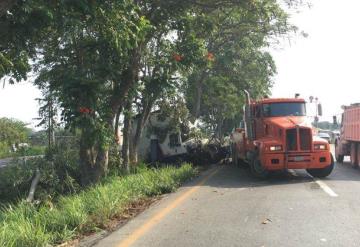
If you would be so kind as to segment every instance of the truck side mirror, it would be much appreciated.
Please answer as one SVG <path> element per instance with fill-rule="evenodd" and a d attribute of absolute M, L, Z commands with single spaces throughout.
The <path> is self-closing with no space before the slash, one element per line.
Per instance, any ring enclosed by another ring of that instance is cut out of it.
<path fill-rule="evenodd" d="M 317 105 L 318 109 L 318 115 L 321 116 L 322 116 L 322 105 L 320 103 Z"/>

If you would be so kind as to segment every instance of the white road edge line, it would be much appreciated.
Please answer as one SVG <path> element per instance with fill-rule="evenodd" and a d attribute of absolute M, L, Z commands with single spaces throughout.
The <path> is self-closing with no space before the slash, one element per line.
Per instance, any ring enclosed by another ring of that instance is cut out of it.
<path fill-rule="evenodd" d="M 298 177 L 298 175 L 295 170 L 291 169 L 289 169 L 288 172 L 292 175 L 296 177 Z"/>
<path fill-rule="evenodd" d="M 314 179 L 314 180 L 323 190 L 325 192 L 332 197 L 338 197 L 338 194 L 337 194 L 324 182 L 320 180 Z"/>

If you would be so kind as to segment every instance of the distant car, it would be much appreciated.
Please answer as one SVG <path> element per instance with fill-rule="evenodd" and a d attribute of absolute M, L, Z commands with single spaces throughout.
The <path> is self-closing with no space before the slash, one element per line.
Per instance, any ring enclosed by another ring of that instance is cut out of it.
<path fill-rule="evenodd" d="M 329 134 L 327 133 L 319 132 L 317 136 L 328 141 L 328 143 L 331 143 L 331 138 Z"/>

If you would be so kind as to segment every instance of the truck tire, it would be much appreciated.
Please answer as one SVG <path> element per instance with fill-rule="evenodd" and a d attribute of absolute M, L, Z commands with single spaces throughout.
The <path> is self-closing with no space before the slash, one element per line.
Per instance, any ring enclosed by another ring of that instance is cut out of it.
<path fill-rule="evenodd" d="M 307 171 L 311 176 L 319 178 L 323 178 L 329 176 L 333 170 L 335 166 L 335 164 L 332 154 L 331 157 L 331 164 L 328 166 L 324 168 L 314 169 L 307 169 Z"/>
<path fill-rule="evenodd" d="M 352 167 L 356 169 L 357 167 L 358 169 L 358 161 L 357 152 L 358 148 L 357 143 L 351 143 L 350 150 L 350 162 Z"/>
<path fill-rule="evenodd" d="M 232 164 L 237 167 L 239 167 L 239 163 L 240 165 L 238 154 L 234 143 L 232 146 L 232 151 L 231 149 L 232 155 Z"/>
<path fill-rule="evenodd" d="M 250 170 L 253 176 L 257 178 L 263 179 L 267 177 L 269 175 L 269 171 L 264 168 L 260 160 L 258 155 L 256 154 L 254 154 L 252 159 L 251 159 L 249 163 L 250 167 Z"/>
<path fill-rule="evenodd" d="M 343 163 L 344 157 L 344 155 L 340 154 L 339 154 L 337 150 L 338 150 L 338 140 L 336 140 L 335 143 L 335 157 L 337 162 L 339 163 Z"/>
<path fill-rule="evenodd" d="M 336 161 L 339 163 L 343 163 L 344 157 L 344 155 L 342 155 L 338 154 L 337 156 L 336 154 Z"/>

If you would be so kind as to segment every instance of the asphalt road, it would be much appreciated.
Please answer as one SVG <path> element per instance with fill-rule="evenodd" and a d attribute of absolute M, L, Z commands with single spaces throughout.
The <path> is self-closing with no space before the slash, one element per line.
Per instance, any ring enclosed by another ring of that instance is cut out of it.
<path fill-rule="evenodd" d="M 166 247 L 187 246 L 239 246 L 272 247 L 287 246 L 291 247 L 302 246 L 360 246 L 360 170 L 355 170 L 347 163 L 337 165 L 332 175 L 325 179 L 315 180 L 304 171 L 299 170 L 276 174 L 265 181 L 260 181 L 252 178 L 246 169 L 236 168 L 230 165 L 215 167 L 209 170 L 201 177 L 181 188 L 178 192 L 168 195 L 115 232 L 99 242 L 96 246 L 104 247 L 117 246 L 151 247 L 156 246 Z"/>
<path fill-rule="evenodd" d="M 11 160 L 12 161 L 16 158 L 3 158 L 5 159 L 0 159 L 0 169 L 7 166 L 11 164 Z M 39 157 L 43 157 L 43 155 L 36 155 L 32 156 L 28 156 L 18 157 L 18 159 L 21 159 L 27 161 L 27 160 Z"/>
<path fill-rule="evenodd" d="M 3 159 L 0 159 L 0 168 L 4 167 L 10 163 L 13 158 L 7 158 Z"/>

